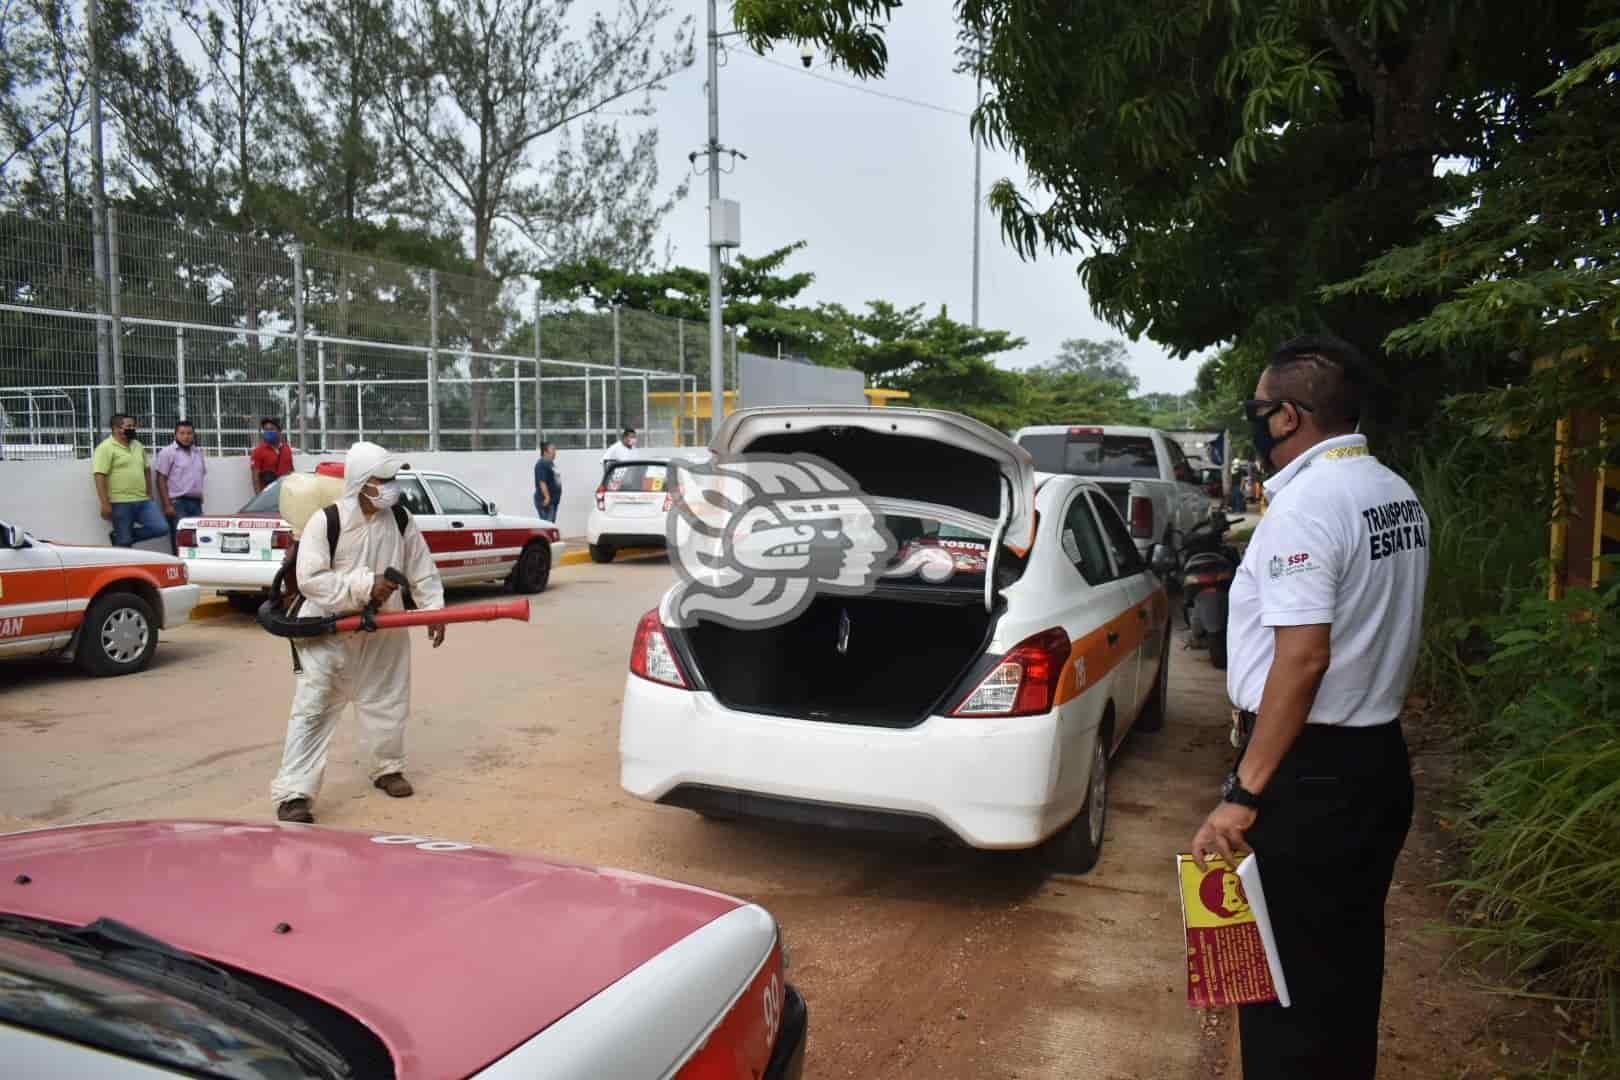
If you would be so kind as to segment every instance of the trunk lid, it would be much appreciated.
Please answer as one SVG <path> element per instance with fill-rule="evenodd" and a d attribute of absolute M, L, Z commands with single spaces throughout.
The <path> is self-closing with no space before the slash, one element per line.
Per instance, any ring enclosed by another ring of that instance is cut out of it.
<path fill-rule="evenodd" d="M 603 509 L 622 517 L 654 517 L 663 511 L 667 481 L 667 466 L 665 462 L 631 461 L 613 464 L 603 481 Z"/>
<path fill-rule="evenodd" d="M 815 454 L 844 470 L 866 494 L 879 500 L 900 500 L 967 514 L 993 525 L 1004 517 L 1003 543 L 1018 554 L 1026 554 L 1034 538 L 1034 463 L 1029 453 L 1005 435 L 969 417 L 941 411 L 887 407 L 847 406 L 793 406 L 741 410 L 725 419 L 710 446 L 721 456 L 746 453 Z"/>

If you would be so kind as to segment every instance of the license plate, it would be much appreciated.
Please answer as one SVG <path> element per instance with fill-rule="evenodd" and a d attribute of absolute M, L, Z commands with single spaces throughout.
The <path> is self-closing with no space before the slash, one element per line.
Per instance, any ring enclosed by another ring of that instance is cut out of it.
<path fill-rule="evenodd" d="M 250 549 L 250 537 L 244 533 L 223 533 L 221 537 L 221 553 L 226 554 L 247 554 Z"/>

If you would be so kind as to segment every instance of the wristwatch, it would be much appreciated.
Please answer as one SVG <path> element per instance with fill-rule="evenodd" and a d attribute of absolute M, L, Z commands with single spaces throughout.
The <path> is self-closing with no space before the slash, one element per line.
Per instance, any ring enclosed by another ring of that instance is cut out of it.
<path fill-rule="evenodd" d="M 1261 797 L 1249 791 L 1243 787 L 1238 777 L 1237 772 L 1234 768 L 1226 777 L 1221 788 L 1221 796 L 1223 801 L 1232 803 L 1252 809 L 1259 809 L 1261 804 Z"/>

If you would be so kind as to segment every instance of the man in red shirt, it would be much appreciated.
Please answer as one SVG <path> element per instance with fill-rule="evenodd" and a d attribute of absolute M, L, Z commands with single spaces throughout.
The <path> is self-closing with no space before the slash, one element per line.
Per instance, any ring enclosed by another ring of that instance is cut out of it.
<path fill-rule="evenodd" d="M 272 418 L 263 418 L 261 422 L 261 443 L 255 446 L 249 455 L 253 489 L 256 494 L 280 477 L 292 472 L 294 467 L 292 450 L 283 440 L 279 422 Z"/>

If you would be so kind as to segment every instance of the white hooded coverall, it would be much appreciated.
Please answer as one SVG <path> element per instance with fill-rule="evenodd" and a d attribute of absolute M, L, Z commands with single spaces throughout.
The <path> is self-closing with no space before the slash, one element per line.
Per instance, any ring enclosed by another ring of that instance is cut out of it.
<path fill-rule="evenodd" d="M 304 673 L 297 676 L 281 767 L 270 789 L 276 805 L 294 798 L 313 799 L 320 789 L 329 745 L 338 717 L 353 702 L 370 756 L 370 779 L 404 771 L 404 733 L 410 704 L 410 630 L 397 628 L 326 635 L 294 641 Z M 358 491 L 377 471 L 396 472 L 399 460 L 375 444 L 362 442 L 351 447 L 345 458 L 344 493 L 338 504 L 340 534 L 334 558 L 330 553 L 325 512 L 316 512 L 302 530 L 297 559 L 298 587 L 304 598 L 298 617 L 358 614 L 369 601 L 373 585 L 392 566 L 410 579 L 413 598 L 419 611 L 444 607 L 443 586 L 422 533 L 413 517 L 402 536 L 391 508 L 366 517 L 358 503 Z M 402 595 L 397 591 L 379 611 L 404 611 Z"/>

